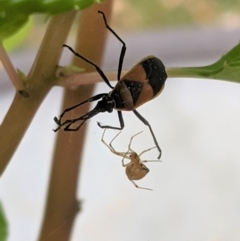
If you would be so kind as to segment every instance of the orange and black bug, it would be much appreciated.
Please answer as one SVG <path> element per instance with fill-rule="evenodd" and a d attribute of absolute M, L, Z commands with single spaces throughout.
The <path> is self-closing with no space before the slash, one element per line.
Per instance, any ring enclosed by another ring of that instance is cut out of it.
<path fill-rule="evenodd" d="M 111 113 L 113 109 L 117 110 L 120 124 L 120 127 L 109 126 L 107 125 L 101 125 L 98 121 L 98 126 L 102 128 L 116 129 L 121 130 L 124 128 L 124 122 L 121 111 L 132 111 L 144 124 L 148 126 L 156 146 L 159 151 L 159 159 L 161 156 L 161 150 L 159 146 L 150 124 L 148 122 L 136 109 L 140 106 L 156 97 L 162 92 L 167 76 L 164 66 L 160 59 L 159 59 L 154 56 L 149 56 L 143 59 L 138 63 L 123 76 L 121 77 L 122 66 L 126 50 L 126 44 L 109 26 L 103 12 L 97 11 L 102 15 L 106 28 L 123 44 L 120 54 L 117 77 L 118 81 L 115 87 L 112 86 L 100 67 L 93 63 L 89 60 L 77 53 L 68 45 L 62 45 L 68 48 L 72 53 L 95 67 L 99 74 L 105 82 L 112 90 L 108 93 L 104 93 L 96 95 L 78 104 L 64 110 L 59 119 L 54 116 L 54 120 L 58 126 L 54 131 L 57 131 L 64 126 L 64 131 L 76 131 L 89 119 L 101 112 L 107 112 Z M 65 113 L 70 111 L 85 103 L 95 101 L 99 100 L 95 108 L 86 114 L 78 118 L 66 120 L 62 123 L 61 120 Z M 79 121 L 82 121 L 77 127 L 71 128 L 72 124 Z"/>

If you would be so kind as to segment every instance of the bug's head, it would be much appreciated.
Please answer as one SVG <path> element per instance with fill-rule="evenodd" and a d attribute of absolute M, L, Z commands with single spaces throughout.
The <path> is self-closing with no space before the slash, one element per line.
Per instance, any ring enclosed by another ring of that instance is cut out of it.
<path fill-rule="evenodd" d="M 110 113 L 113 111 L 115 104 L 115 103 L 112 97 L 111 97 L 107 95 L 105 96 L 103 96 L 102 100 L 99 101 L 97 105 L 97 109 L 98 108 L 100 112 L 104 112 L 106 111 Z"/>

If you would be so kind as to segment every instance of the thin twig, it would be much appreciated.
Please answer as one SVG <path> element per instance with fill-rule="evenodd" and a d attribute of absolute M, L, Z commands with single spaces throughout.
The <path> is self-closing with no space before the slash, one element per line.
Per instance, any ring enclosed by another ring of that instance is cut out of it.
<path fill-rule="evenodd" d="M 6 71 L 9 77 L 9 78 L 13 85 L 20 94 L 24 97 L 30 97 L 29 93 L 25 90 L 24 91 L 24 87 L 22 81 L 19 77 L 4 47 L 2 43 L 0 41 L 0 59 L 4 68 Z"/>
<path fill-rule="evenodd" d="M 64 76 L 63 70 L 62 72 L 58 72 L 59 75 L 56 77 L 59 77 L 57 81 L 56 80 L 56 85 L 62 86 L 65 87 L 72 87 L 76 86 L 85 85 L 95 84 L 103 81 L 99 74 L 100 73 L 95 72 L 85 73 L 77 73 L 71 72 L 73 73 Z M 117 80 L 117 71 L 108 71 L 104 72 L 109 81 L 113 81 Z M 122 70 L 122 75 L 123 75 L 127 72 L 125 69 L 123 72 Z M 60 70 L 60 67 L 58 67 L 59 69 L 57 70 Z"/>

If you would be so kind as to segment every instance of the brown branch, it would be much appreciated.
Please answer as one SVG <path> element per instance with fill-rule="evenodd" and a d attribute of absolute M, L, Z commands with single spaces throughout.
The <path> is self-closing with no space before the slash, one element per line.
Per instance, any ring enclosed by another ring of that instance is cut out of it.
<path fill-rule="evenodd" d="M 78 132 L 65 132 L 60 130 L 58 133 L 51 176 L 46 208 L 45 215 L 39 241 L 65 241 L 69 240 L 75 217 L 79 209 L 79 203 L 76 197 L 77 185 L 79 185 L 78 178 L 80 167 L 80 157 L 82 153 L 86 128 L 85 124 Z M 108 0 L 102 5 L 95 4 L 81 13 L 79 30 L 78 33 L 76 51 L 81 51 L 81 53 L 89 58 L 94 62 L 99 65 L 101 61 L 104 50 L 104 46 L 107 32 L 105 26 L 101 22 L 101 17 L 97 12 L 99 9 L 105 12 L 108 20 L 110 16 L 112 8 L 112 0 Z M 62 110 L 92 96 L 94 86 L 85 85 L 73 90 L 67 89 L 65 92 Z M 73 64 L 82 67 L 87 71 L 93 71 L 93 68 L 88 64 L 74 57 Z M 89 109 L 89 105 L 85 104 L 81 110 L 70 114 L 79 116 L 85 114 Z"/>
<path fill-rule="evenodd" d="M 53 16 L 50 21 L 45 35 L 33 66 L 27 78 L 27 92 L 30 93 L 30 98 L 24 98 L 18 93 L 16 93 L 10 108 L 5 117 L 0 128 L 0 176 L 2 174 L 22 139 L 32 120 L 43 100 L 52 86 L 51 80 L 52 80 L 55 74 L 55 70 L 60 58 L 62 45 L 66 40 L 76 12 L 75 10 L 70 12 L 54 16 Z"/>
<path fill-rule="evenodd" d="M 0 41 L 0 59 L 4 68 L 8 75 L 10 80 L 15 88 L 19 91 L 22 91 L 24 87 L 23 86 L 22 82 L 19 77 L 16 70 L 13 65 L 4 47 Z"/>

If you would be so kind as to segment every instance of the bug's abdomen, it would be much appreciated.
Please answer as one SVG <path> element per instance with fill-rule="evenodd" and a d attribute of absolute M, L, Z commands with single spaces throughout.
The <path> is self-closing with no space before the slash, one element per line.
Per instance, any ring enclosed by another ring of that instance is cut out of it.
<path fill-rule="evenodd" d="M 163 89 L 167 76 L 164 66 L 160 59 L 153 56 L 149 56 L 143 59 L 130 70 L 121 78 L 120 82 L 124 82 L 131 94 L 134 107 L 134 109 L 149 101 L 159 95 Z"/>
<path fill-rule="evenodd" d="M 160 59 L 157 58 L 153 56 L 152 56 L 145 58 L 141 63 L 146 73 L 146 77 L 148 81 L 148 83 L 152 88 L 154 97 L 160 93 L 163 88 L 165 82 L 167 78 L 167 73 L 166 75 L 165 67 Z"/>

